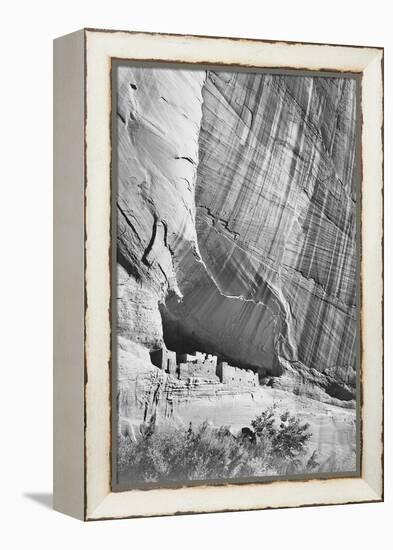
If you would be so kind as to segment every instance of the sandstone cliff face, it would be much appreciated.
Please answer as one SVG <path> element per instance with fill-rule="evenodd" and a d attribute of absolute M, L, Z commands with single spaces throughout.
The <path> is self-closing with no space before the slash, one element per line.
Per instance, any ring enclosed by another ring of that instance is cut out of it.
<path fill-rule="evenodd" d="M 118 334 L 121 338 L 120 369 L 120 401 L 135 395 L 136 372 L 145 385 L 140 411 L 150 404 L 159 377 L 161 389 L 169 382 L 150 365 L 148 356 L 139 351 L 160 348 L 164 338 L 169 348 L 183 346 L 219 354 L 239 366 L 256 368 L 275 377 L 266 379 L 267 384 L 337 404 L 348 404 L 355 396 L 356 316 L 356 190 L 354 185 L 356 89 L 354 80 L 251 74 L 120 67 L 118 77 Z M 185 396 L 186 389 L 178 386 L 170 395 Z M 130 411 L 124 405 L 123 410 L 126 417 Z"/>
<path fill-rule="evenodd" d="M 196 232 L 194 199 L 196 172 L 198 161 L 198 140 L 202 100 L 201 90 L 205 77 L 204 71 L 182 72 L 166 69 L 146 69 L 119 67 L 118 74 L 117 137 L 118 141 L 117 191 L 118 260 L 120 268 L 118 299 L 118 334 L 132 341 L 143 341 L 149 347 L 159 346 L 162 341 L 162 329 L 158 303 L 163 301 L 168 292 L 181 296 L 177 281 L 178 264 L 184 254 L 196 249 Z"/>
<path fill-rule="evenodd" d="M 259 365 L 276 374 L 288 369 L 300 373 L 312 369 L 326 373 L 342 383 L 354 380 L 356 323 L 355 191 L 353 173 L 355 153 L 355 80 L 285 77 L 239 73 L 209 73 L 203 88 L 203 114 L 199 138 L 200 152 L 195 198 L 198 245 L 206 270 L 202 275 L 185 256 L 182 266 L 184 298 L 180 304 L 173 296 L 166 305 L 189 331 L 196 333 L 216 350 L 246 364 Z M 331 380 L 326 386 L 332 388 Z"/>

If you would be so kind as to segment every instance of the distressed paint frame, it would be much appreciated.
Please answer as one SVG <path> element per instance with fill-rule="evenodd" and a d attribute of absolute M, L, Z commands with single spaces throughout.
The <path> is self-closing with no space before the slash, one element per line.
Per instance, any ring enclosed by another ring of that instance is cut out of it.
<path fill-rule="evenodd" d="M 78 480 L 84 485 L 77 498 L 61 481 L 61 468 L 55 469 L 55 508 L 85 520 L 241 510 L 382 501 L 383 497 L 383 262 L 382 251 L 383 227 L 383 48 L 324 45 L 239 39 L 139 33 L 86 29 L 78 32 L 79 48 L 78 59 L 84 58 L 83 88 L 84 92 L 84 176 L 78 175 L 78 184 L 84 191 L 84 234 L 79 236 L 84 245 L 85 308 L 84 331 L 84 364 L 75 365 L 72 371 L 77 375 L 62 380 L 72 394 L 83 392 L 83 414 L 80 406 L 75 417 L 75 435 L 68 434 L 68 443 L 77 442 L 79 452 L 83 433 L 84 470 L 81 476 L 80 454 L 62 462 L 62 467 L 78 472 Z M 362 389 L 361 403 L 362 425 L 362 460 L 361 477 L 285 481 L 279 480 L 268 483 L 232 484 L 217 486 L 200 485 L 189 487 L 112 492 L 111 487 L 111 246 L 111 143 L 111 59 L 209 64 L 271 69 L 326 71 L 360 73 L 362 84 L 362 136 L 361 291 L 362 295 L 361 332 L 362 350 L 361 357 Z M 64 356 L 57 360 L 55 371 L 63 375 L 67 364 L 67 349 L 61 350 Z M 65 431 L 66 419 L 55 418 L 55 430 Z M 55 187 L 68 183 L 55 170 Z M 55 461 L 61 462 L 62 449 L 55 446 Z M 67 147 L 57 155 L 72 155 Z M 84 388 L 76 380 L 82 371 Z M 69 48 L 66 37 L 61 39 L 65 49 Z M 75 131 L 79 136 L 81 129 L 77 124 Z M 60 403 L 67 398 L 57 395 Z"/>

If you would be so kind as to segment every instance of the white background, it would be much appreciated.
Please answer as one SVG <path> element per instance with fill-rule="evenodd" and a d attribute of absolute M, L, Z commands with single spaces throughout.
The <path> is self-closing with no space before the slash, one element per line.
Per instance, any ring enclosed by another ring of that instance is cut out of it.
<path fill-rule="evenodd" d="M 1 427 L 0 544 L 2 548 L 161 548 L 181 549 L 238 548 L 311 549 L 325 550 L 389 548 L 392 544 L 392 426 L 391 422 L 392 302 L 392 256 L 391 252 L 392 220 L 392 21 L 388 1 L 304 0 L 215 1 L 209 0 L 182 1 L 78 0 L 30 1 L 2 3 L 0 87 L 1 191 L 0 239 L 1 265 L 1 349 L 0 413 Z M 53 512 L 50 508 L 52 484 L 52 343 L 52 189 L 52 39 L 83 27 L 91 27 L 353 44 L 385 46 L 385 136 L 386 284 L 385 351 L 386 389 L 386 500 L 384 504 L 361 505 L 134 520 L 97 522 L 85 524 Z"/>

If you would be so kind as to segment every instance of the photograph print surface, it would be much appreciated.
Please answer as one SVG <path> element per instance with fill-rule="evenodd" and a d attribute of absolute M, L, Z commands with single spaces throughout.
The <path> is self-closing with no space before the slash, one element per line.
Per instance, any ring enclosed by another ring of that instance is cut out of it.
<path fill-rule="evenodd" d="M 112 190 L 114 205 L 113 334 L 113 487 L 118 490 L 139 486 L 274 479 L 295 476 L 311 477 L 357 475 L 359 460 L 358 431 L 359 354 L 358 247 L 358 82 L 352 75 L 291 74 L 159 66 L 153 67 L 119 63 L 112 68 Z"/>

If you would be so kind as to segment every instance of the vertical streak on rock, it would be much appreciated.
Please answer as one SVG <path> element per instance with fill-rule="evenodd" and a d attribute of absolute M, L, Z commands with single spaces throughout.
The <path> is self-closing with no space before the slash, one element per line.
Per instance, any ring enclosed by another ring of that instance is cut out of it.
<path fill-rule="evenodd" d="M 206 72 L 126 67 L 119 68 L 118 137 L 118 203 L 118 258 L 125 273 L 119 298 L 119 335 L 129 342 L 139 342 L 150 349 L 161 345 L 163 339 L 159 302 L 169 336 L 188 338 L 206 351 L 218 352 L 245 366 L 261 367 L 274 374 L 324 372 L 345 384 L 352 379 L 356 330 L 355 190 L 352 176 L 355 154 L 355 81 L 349 79 L 287 76 L 245 73 Z M 314 381 L 320 385 L 328 383 L 315 374 Z M 141 300 L 133 299 L 140 292 Z"/>
<path fill-rule="evenodd" d="M 352 79 L 261 75 L 243 73 L 231 74 L 209 72 L 203 91 L 204 105 L 200 141 L 200 159 L 196 192 L 198 241 L 201 254 L 212 278 L 223 293 L 261 304 L 254 316 L 254 343 L 247 335 L 251 329 L 245 315 L 234 318 L 235 330 L 227 336 L 232 339 L 235 332 L 247 343 L 250 358 L 256 357 L 252 350 L 272 340 L 270 329 L 275 326 L 274 345 L 269 348 L 285 368 L 297 361 L 300 372 L 301 366 L 327 372 L 334 367 L 337 376 L 348 379 L 355 366 L 354 345 L 356 334 L 356 259 L 355 255 L 356 201 L 353 173 L 356 145 L 356 82 Z M 275 363 L 260 354 L 260 361 L 268 367 Z M 281 322 L 271 322 L 276 316 Z"/>

